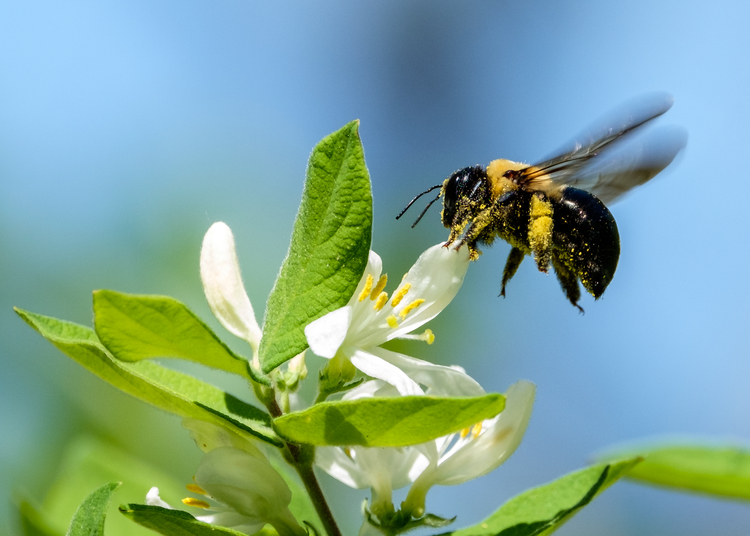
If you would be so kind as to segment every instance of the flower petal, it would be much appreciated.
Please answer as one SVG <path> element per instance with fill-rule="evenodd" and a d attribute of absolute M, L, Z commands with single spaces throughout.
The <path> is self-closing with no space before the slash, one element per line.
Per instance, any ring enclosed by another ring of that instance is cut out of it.
<path fill-rule="evenodd" d="M 382 272 L 382 261 L 379 255 L 370 249 L 369 253 L 368 260 L 365 270 L 355 291 L 348 303 L 348 305 L 353 305 L 357 302 L 367 282 L 368 275 L 372 276 L 374 282 L 377 282 Z"/>
<path fill-rule="evenodd" d="M 492 471 L 507 460 L 521 443 L 531 416 L 535 393 L 535 384 L 523 380 L 515 383 L 506 391 L 506 405 L 504 410 L 488 427 L 480 436 L 468 442 L 448 458 L 440 463 L 435 478 L 435 484 L 446 485 L 456 485 L 484 475 Z"/>
<path fill-rule="evenodd" d="M 231 447 L 220 447 L 205 454 L 195 474 L 195 482 L 213 498 L 246 517 L 263 519 L 270 523 L 280 512 L 288 507 L 292 497 L 290 489 L 279 473 L 271 466 L 267 459 L 255 457 L 242 450 Z"/>
<path fill-rule="evenodd" d="M 331 312 L 305 326 L 304 332 L 311 350 L 318 356 L 330 359 L 334 357 L 346 337 L 352 318 L 352 307 L 348 305 Z"/>
<path fill-rule="evenodd" d="M 400 394 L 404 396 L 424 394 L 418 384 L 413 380 L 402 370 L 380 357 L 378 357 L 392 352 L 376 347 L 366 351 L 357 349 L 353 351 L 352 355 L 347 355 L 354 366 L 364 373 L 374 378 L 382 380 L 394 386 Z"/>
<path fill-rule="evenodd" d="M 470 262 L 468 248 L 462 248 L 457 251 L 452 248 L 445 248 L 441 243 L 430 248 L 423 253 L 406 275 L 399 287 L 401 290 L 407 283 L 411 287 L 406 298 L 393 310 L 397 314 L 410 303 L 409 296 L 424 299 L 425 303 L 406 316 L 403 322 L 389 334 L 388 341 L 403 334 L 413 331 L 439 314 L 454 298 L 462 284 Z"/>
<path fill-rule="evenodd" d="M 159 491 L 158 487 L 152 487 L 147 493 L 145 501 L 146 505 L 153 506 L 157 506 L 168 509 L 173 509 L 172 506 L 167 503 L 160 498 Z"/>
<path fill-rule="evenodd" d="M 205 294 L 211 310 L 225 328 L 233 334 L 249 342 L 255 352 L 258 347 L 261 336 L 261 330 L 255 318 L 253 309 L 244 287 L 236 254 L 234 239 L 230 228 L 221 221 L 213 224 L 205 235 L 201 251 L 200 270 Z"/>
<path fill-rule="evenodd" d="M 388 350 L 377 348 L 372 351 L 382 359 L 397 367 L 405 373 L 413 380 L 429 388 L 426 394 L 449 397 L 471 397 L 482 396 L 487 393 L 479 384 L 459 367 L 453 367 L 438 365 Z"/>

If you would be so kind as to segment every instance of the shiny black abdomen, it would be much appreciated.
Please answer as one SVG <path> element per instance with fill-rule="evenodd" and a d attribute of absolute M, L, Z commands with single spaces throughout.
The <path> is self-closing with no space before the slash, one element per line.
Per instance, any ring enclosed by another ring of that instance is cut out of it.
<path fill-rule="evenodd" d="M 619 235 L 615 221 L 607 207 L 596 197 L 590 193 L 579 189 L 568 187 L 563 190 L 561 199 L 553 203 L 553 247 L 559 259 L 579 277 L 584 287 L 596 298 L 600 297 L 612 279 L 618 263 L 620 251 Z"/>

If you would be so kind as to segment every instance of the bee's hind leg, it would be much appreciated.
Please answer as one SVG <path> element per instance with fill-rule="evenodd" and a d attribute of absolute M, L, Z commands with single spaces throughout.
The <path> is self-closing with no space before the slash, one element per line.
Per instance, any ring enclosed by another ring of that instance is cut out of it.
<path fill-rule="evenodd" d="M 505 288 L 507 284 L 515 274 L 526 254 L 520 249 L 513 246 L 507 259 L 503 274 L 500 296 L 505 297 Z"/>
<path fill-rule="evenodd" d="M 578 304 L 581 294 L 577 275 L 565 265 L 563 261 L 553 252 L 551 259 L 551 263 L 554 268 L 556 276 L 562 288 L 571 304 L 577 308 L 584 315 L 584 310 Z"/>

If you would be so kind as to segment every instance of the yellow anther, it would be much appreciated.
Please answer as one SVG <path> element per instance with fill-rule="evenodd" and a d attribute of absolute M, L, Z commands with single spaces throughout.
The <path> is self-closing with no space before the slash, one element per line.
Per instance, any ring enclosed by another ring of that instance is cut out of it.
<path fill-rule="evenodd" d="M 462 439 L 466 437 L 471 431 L 471 427 L 467 427 L 467 428 L 462 429 L 460 433 L 460 436 Z"/>
<path fill-rule="evenodd" d="M 471 430 L 472 436 L 474 438 L 478 437 L 482 429 L 482 422 L 479 422 L 474 425 Z"/>
<path fill-rule="evenodd" d="M 382 309 L 388 301 L 388 294 L 385 292 L 381 292 L 372 308 L 377 311 L 383 310 Z"/>
<path fill-rule="evenodd" d="M 395 293 L 391 302 L 391 307 L 396 307 L 402 300 L 406 294 L 407 294 L 411 287 L 410 283 L 405 283 L 402 288 Z"/>
<path fill-rule="evenodd" d="M 405 307 L 400 311 L 399 316 L 403 319 L 413 310 L 420 306 L 426 300 L 422 299 L 416 299 Z"/>
<path fill-rule="evenodd" d="M 393 315 L 389 315 L 386 320 L 390 328 L 394 329 L 398 326 L 398 322 L 397 318 Z"/>
<path fill-rule="evenodd" d="M 358 298 L 360 302 L 366 299 L 370 293 L 373 283 L 374 279 L 372 274 L 368 274 L 365 285 Z"/>
<path fill-rule="evenodd" d="M 387 274 L 382 274 L 377 283 L 370 293 L 370 299 L 374 301 L 378 298 L 380 294 L 384 289 L 387 283 Z"/>
<path fill-rule="evenodd" d="M 348 447 L 344 447 L 343 450 L 346 456 L 350 458 L 351 460 L 352 456 L 351 453 L 351 449 Z"/>
<path fill-rule="evenodd" d="M 197 484 L 188 484 L 187 486 L 186 484 L 186 489 L 191 492 L 203 495 L 207 495 L 207 492 Z"/>
<path fill-rule="evenodd" d="M 185 498 L 181 500 L 185 505 L 199 508 L 206 509 L 210 508 L 210 504 L 205 501 L 197 499 L 191 498 Z"/>
<path fill-rule="evenodd" d="M 433 344 L 435 337 L 434 333 L 429 329 L 426 329 L 424 333 L 423 334 L 424 339 L 427 343 L 429 345 Z"/>

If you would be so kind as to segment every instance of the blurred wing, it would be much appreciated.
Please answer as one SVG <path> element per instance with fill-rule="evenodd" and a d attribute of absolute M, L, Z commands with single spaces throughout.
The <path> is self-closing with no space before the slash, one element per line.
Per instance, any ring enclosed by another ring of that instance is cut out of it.
<path fill-rule="evenodd" d="M 681 127 L 666 126 L 654 129 L 643 136 L 606 156 L 600 161 L 596 161 L 569 178 L 565 184 L 591 192 L 607 206 L 631 189 L 650 180 L 670 164 L 687 143 L 687 132 Z"/>
<path fill-rule="evenodd" d="M 539 189 L 544 190 L 565 185 L 573 185 L 597 193 L 591 184 L 598 184 L 613 180 L 617 183 L 622 183 L 622 192 L 648 180 L 671 162 L 677 152 L 660 168 L 651 174 L 645 169 L 640 169 L 637 157 L 631 155 L 631 161 L 627 163 L 628 157 L 620 165 L 621 169 L 610 168 L 610 172 L 624 177 L 641 175 L 640 179 L 610 179 L 603 176 L 599 179 L 593 179 L 590 173 L 583 170 L 601 158 L 602 153 L 609 153 L 613 148 L 618 147 L 642 126 L 664 113 L 672 106 L 673 100 L 669 94 L 657 93 L 644 96 L 627 103 L 609 114 L 579 135 L 571 145 L 557 153 L 561 155 L 516 172 L 513 178 L 517 183 L 530 190 Z"/>

